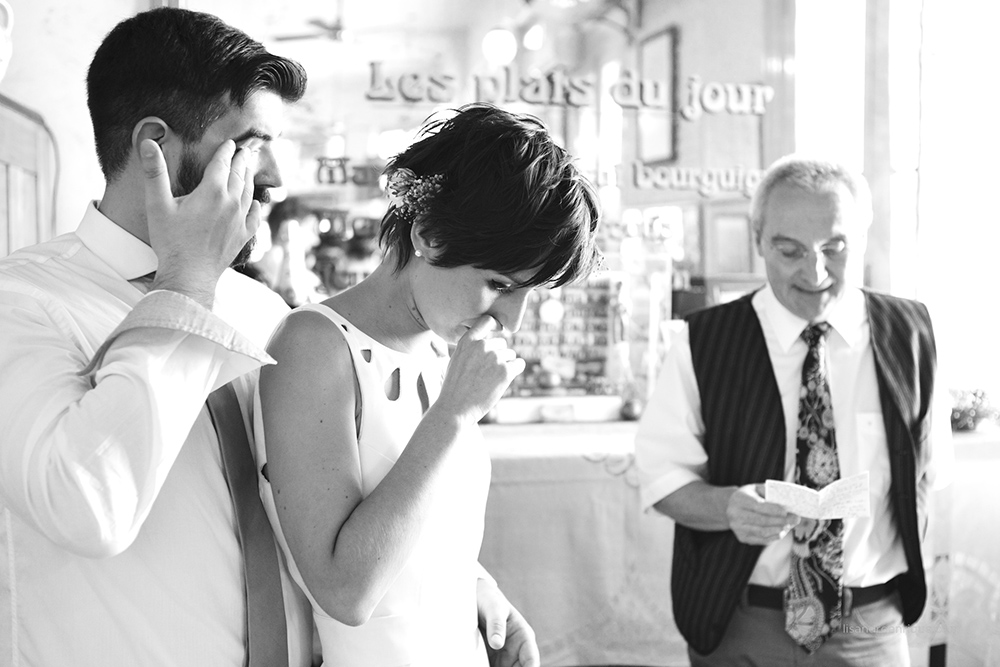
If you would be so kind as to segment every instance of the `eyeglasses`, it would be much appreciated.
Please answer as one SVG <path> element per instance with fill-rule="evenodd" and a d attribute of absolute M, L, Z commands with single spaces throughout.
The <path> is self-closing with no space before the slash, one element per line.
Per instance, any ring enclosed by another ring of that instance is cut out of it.
<path fill-rule="evenodd" d="M 770 241 L 771 248 L 777 252 L 785 259 L 792 261 L 800 261 L 810 256 L 811 250 L 804 245 L 791 239 L 780 238 L 780 239 Z M 817 255 L 821 253 L 827 258 L 833 260 L 843 259 L 848 251 L 848 245 L 846 239 L 836 239 L 820 246 Z"/>

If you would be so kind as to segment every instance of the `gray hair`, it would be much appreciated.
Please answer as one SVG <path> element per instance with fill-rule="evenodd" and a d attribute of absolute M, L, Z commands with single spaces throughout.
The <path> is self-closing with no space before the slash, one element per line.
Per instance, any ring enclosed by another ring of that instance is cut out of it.
<path fill-rule="evenodd" d="M 839 185 L 845 186 L 852 195 L 860 211 L 862 230 L 866 232 L 872 221 L 873 215 L 871 193 L 866 179 L 860 174 L 839 163 L 795 154 L 791 154 L 778 159 L 766 171 L 753 195 L 750 206 L 750 219 L 755 238 L 759 238 L 764 224 L 764 211 L 771 193 L 781 184 L 790 184 L 812 192 L 823 192 L 834 188 Z"/>

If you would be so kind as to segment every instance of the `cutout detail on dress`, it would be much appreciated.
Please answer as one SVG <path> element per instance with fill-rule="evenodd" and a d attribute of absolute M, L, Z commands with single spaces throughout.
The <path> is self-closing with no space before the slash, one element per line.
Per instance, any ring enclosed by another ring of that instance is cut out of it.
<path fill-rule="evenodd" d="M 422 373 L 417 376 L 417 393 L 420 401 L 422 413 L 426 413 L 429 408 L 429 399 Z"/>
<path fill-rule="evenodd" d="M 362 356 L 366 362 L 371 363 L 372 353 L 371 349 L 362 349 L 361 352 Z"/>
<path fill-rule="evenodd" d="M 398 366 L 390 375 L 385 385 L 385 392 L 387 397 L 390 401 L 394 401 L 398 399 L 400 394 L 400 369 Z"/>

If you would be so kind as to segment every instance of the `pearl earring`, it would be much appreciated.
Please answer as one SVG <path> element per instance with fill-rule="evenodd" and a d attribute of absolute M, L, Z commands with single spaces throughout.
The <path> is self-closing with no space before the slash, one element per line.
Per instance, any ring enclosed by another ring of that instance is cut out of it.
<path fill-rule="evenodd" d="M 417 258 L 421 258 L 423 255 L 422 251 L 418 250 L 415 250 L 415 255 Z"/>

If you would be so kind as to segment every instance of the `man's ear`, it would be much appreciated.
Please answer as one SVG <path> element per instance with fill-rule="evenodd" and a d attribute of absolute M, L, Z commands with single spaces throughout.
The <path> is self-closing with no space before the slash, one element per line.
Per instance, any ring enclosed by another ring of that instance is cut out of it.
<path fill-rule="evenodd" d="M 132 132 L 131 142 L 133 150 L 137 150 L 140 143 L 146 139 L 151 139 L 160 145 L 162 150 L 164 144 L 171 134 L 169 126 L 159 117 L 146 117 L 136 123 Z"/>
<path fill-rule="evenodd" d="M 159 117 L 149 116 L 138 121 L 133 128 L 131 138 L 132 142 L 131 149 L 134 160 L 139 161 L 138 146 L 144 139 L 151 139 L 159 145 L 170 175 L 171 184 L 173 180 L 182 153 L 183 143 L 179 141 L 179 135 L 173 132 L 168 124 Z"/>
<path fill-rule="evenodd" d="M 156 142 L 160 147 L 169 170 L 172 174 L 175 166 L 181 155 L 183 143 L 178 136 L 163 119 L 154 116 L 150 116 L 142 119 L 135 124 L 132 133 L 132 151 L 138 157 L 138 146 L 144 139 L 150 139 Z"/>

